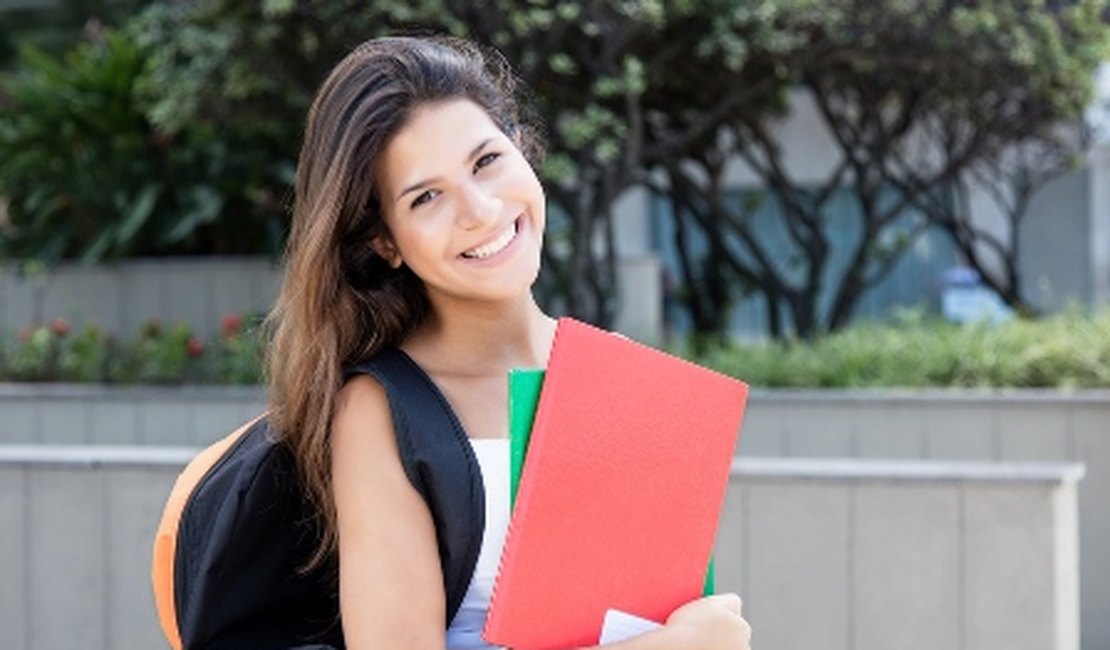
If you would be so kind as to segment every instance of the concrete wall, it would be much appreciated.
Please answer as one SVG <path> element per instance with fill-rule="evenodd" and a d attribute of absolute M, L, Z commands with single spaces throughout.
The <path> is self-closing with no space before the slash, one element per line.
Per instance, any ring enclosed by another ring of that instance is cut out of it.
<path fill-rule="evenodd" d="M 121 445 L 144 444 L 176 446 L 187 445 L 203 446 L 213 442 L 265 409 L 265 391 L 259 387 L 150 386 L 136 387 L 106 387 L 94 385 L 36 384 L 0 384 L 0 444 L 24 443 Z"/>
<path fill-rule="evenodd" d="M 1025 391 L 973 393 L 933 391 L 916 392 L 758 391 L 752 395 L 740 443 L 740 457 L 760 456 L 920 459 L 1011 462 L 1029 460 L 1083 462 L 1088 473 L 1080 487 L 1078 499 L 1081 568 L 1082 639 L 1085 650 L 1110 649 L 1110 553 L 1110 510 L 1105 503 L 1110 490 L 1110 393 L 1095 391 L 1073 394 L 1045 391 Z"/>
<path fill-rule="evenodd" d="M 121 337 L 132 337 L 148 320 L 157 319 L 167 324 L 184 322 L 200 335 L 208 336 L 219 331 L 220 320 L 223 315 L 268 311 L 277 295 L 281 272 L 270 262 L 262 257 L 126 261 L 114 266 L 89 266 L 65 264 L 42 276 L 22 276 L 14 265 L 0 266 L 0 330 L 17 331 L 33 323 L 47 322 L 62 316 L 76 325 L 94 322 L 107 331 Z"/>
<path fill-rule="evenodd" d="M 17 332 L 28 326 L 64 317 L 76 326 L 91 322 L 118 336 L 130 339 L 152 318 L 167 324 L 185 323 L 202 338 L 218 334 L 222 316 L 233 314 L 268 313 L 279 292 L 282 271 L 265 258 L 246 257 L 125 261 L 113 267 L 64 264 L 44 275 L 26 277 L 13 265 L 0 265 L 0 332 Z M 662 330 L 662 302 L 661 269 L 657 257 L 643 246 L 635 247 L 634 243 L 643 239 L 649 223 L 646 214 L 642 214 L 643 192 L 623 202 L 619 219 L 624 241 L 617 271 L 621 299 L 614 328 L 640 341 L 659 342 Z"/>
<path fill-rule="evenodd" d="M 1020 267 L 1027 298 L 1038 308 L 1048 311 L 1060 311 L 1072 303 L 1095 305 L 1092 283 L 1096 263 L 1092 256 L 1097 251 L 1091 243 L 1098 237 L 1089 187 L 1096 174 L 1092 167 L 1082 167 L 1053 180 L 1033 197 L 1026 217 L 1020 225 Z"/>
<path fill-rule="evenodd" d="M 718 588 L 741 590 L 746 600 L 746 612 L 755 629 L 755 646 L 787 650 L 835 649 L 876 650 L 946 647 L 955 650 L 1077 650 L 1075 483 L 1083 472 L 1079 466 L 1034 464 L 1000 466 L 750 459 L 736 463 L 718 541 Z M 193 450 L 149 447 L 31 446 L 0 446 L 0 560 L 8 569 L 8 579 L 0 582 L 0 624 L 7 648 L 18 650 L 146 650 L 165 646 L 156 623 L 149 585 L 150 548 L 161 507 L 175 476 Z"/>
<path fill-rule="evenodd" d="M 0 558 L 7 574 L 0 582 L 0 627 L 4 632 L 4 646 L 16 650 L 148 650 L 167 647 L 157 623 L 149 577 L 152 544 L 164 502 L 173 481 L 191 452 L 150 447 L 134 449 L 107 447 L 4 447 L 0 447 Z"/>
<path fill-rule="evenodd" d="M 718 544 L 719 588 L 738 590 L 745 599 L 745 612 L 754 629 L 753 646 L 787 650 L 955 649 L 970 650 L 1078 648 L 1078 573 L 1074 482 L 1082 472 L 1076 466 L 951 464 L 912 462 L 747 459 L 736 462 Z"/>
<path fill-rule="evenodd" d="M 756 391 L 752 394 L 740 445 L 740 457 L 784 457 L 998 461 L 1061 461 L 1085 463 L 1088 473 L 1079 490 L 1084 648 L 1090 650 L 1110 647 L 1110 572 L 1110 510 L 1103 503 L 1110 490 L 1110 392 L 1090 391 L 1072 394 L 1048 391 L 1028 391 L 971 393 L 940 391 L 891 392 L 813 391 Z M 264 396 L 259 388 L 114 388 L 37 385 L 0 385 L 0 443 L 205 445 L 217 439 L 264 409 Z"/>
<path fill-rule="evenodd" d="M 1089 250 L 1092 298 L 1094 304 L 1103 306 L 1110 305 L 1110 141 L 1103 141 L 1094 146 L 1088 156 L 1088 165 L 1091 175 L 1088 187 L 1091 225 L 1089 244 Z M 1110 70 L 1110 66 L 1104 66 L 1106 70 Z M 1104 73 L 1109 79 L 1110 73 Z"/>

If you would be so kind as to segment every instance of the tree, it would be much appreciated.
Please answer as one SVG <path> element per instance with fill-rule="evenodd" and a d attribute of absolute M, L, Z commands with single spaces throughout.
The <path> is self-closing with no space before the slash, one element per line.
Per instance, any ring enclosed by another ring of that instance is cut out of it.
<path fill-rule="evenodd" d="M 1034 314 L 1020 276 L 1021 226 L 1033 196 L 1042 186 L 1075 166 L 1088 143 L 1088 129 L 1084 123 L 1084 111 L 1093 99 L 1093 78 L 1098 65 L 1110 51 L 1110 3 L 1102 0 L 1086 2 L 1026 3 L 1003 4 L 992 13 L 968 12 L 963 21 L 966 36 L 977 48 L 969 50 L 978 73 L 972 80 L 982 93 L 941 108 L 926 128 L 939 159 L 960 170 L 941 179 L 934 191 L 922 191 L 926 180 L 907 169 L 891 180 L 914 192 L 916 203 L 928 220 L 946 230 L 964 259 L 1006 303 L 1021 313 Z M 973 210 L 969 198 L 974 188 L 987 194 L 1002 214 L 1002 228 L 991 228 Z M 996 58 L 989 66 L 984 62 L 991 54 Z M 978 144 L 980 156 L 969 156 Z"/>
<path fill-rule="evenodd" d="M 507 2 L 493 12 L 485 2 L 458 13 L 477 39 L 497 45 L 517 67 L 525 83 L 535 91 L 541 113 L 549 118 L 551 153 L 545 172 L 549 194 L 569 223 L 567 229 L 549 228 L 548 258 L 572 314 L 606 324 L 614 314 L 616 285 L 614 236 L 611 208 L 619 196 L 633 186 L 650 184 L 650 170 L 699 149 L 718 129 L 729 112 L 757 105 L 749 88 L 721 86 L 715 82 L 724 69 L 740 69 L 753 42 L 770 39 L 775 27 L 757 28 L 763 17 L 759 11 L 737 12 L 737 3 L 730 0 L 700 0 L 681 3 L 628 1 L 616 2 L 534 2 L 514 10 L 517 3 Z M 687 101 L 712 101 L 713 111 L 687 121 L 671 118 L 688 110 Z M 675 80 L 687 81 L 686 94 L 674 93 Z M 742 34 L 734 29 L 743 22 L 746 29 Z"/>
<path fill-rule="evenodd" d="M 134 91 L 143 71 L 144 57 L 134 42 L 115 30 L 107 30 L 60 58 L 32 49 L 24 50 L 21 69 L 2 86 L 9 99 L 0 110 L 0 256 L 31 258 L 48 264 L 63 258 L 80 258 L 88 261 L 144 255 L 258 252 L 272 236 L 244 199 L 271 169 L 266 161 L 236 147 L 236 134 L 215 135 L 211 129 L 190 128 L 171 135 L 155 129 L 136 100 Z M 235 221 L 215 219 L 221 213 L 236 215 Z"/>
<path fill-rule="evenodd" d="M 813 102 L 838 151 L 838 159 L 815 187 L 796 180 L 785 162 L 774 117 L 761 111 L 735 113 L 722 136 L 703 152 L 667 169 L 670 186 L 683 188 L 687 210 L 678 216 L 691 220 L 723 250 L 715 254 L 740 277 L 748 278 L 767 297 L 773 336 L 787 331 L 778 313 L 785 312 L 795 333 L 805 338 L 845 326 L 864 292 L 884 278 L 912 242 L 934 224 L 973 223 L 973 215 L 954 210 L 943 198 L 954 185 L 1013 147 L 1029 144 L 1078 117 L 1090 96 L 1093 70 L 1106 50 L 1107 34 L 1104 0 L 1045 1 L 833 0 L 816 12 L 803 4 L 780 3 L 776 19 L 794 47 L 770 54 L 804 97 Z M 722 197 L 722 161 L 738 155 L 771 192 L 781 215 L 784 236 L 780 241 L 757 229 L 751 203 Z M 846 190 L 853 201 L 858 234 L 845 263 L 836 264 L 831 250 L 829 208 L 838 193 Z"/>
<path fill-rule="evenodd" d="M 521 6 L 509 1 L 396 3 L 310 2 L 237 3 L 226 0 L 208 0 L 191 5 L 157 4 L 136 26 L 150 48 L 152 61 L 149 89 L 152 119 L 172 130 L 197 121 L 218 121 L 234 131 L 257 133 L 260 145 L 272 149 L 274 157 L 288 160 L 295 152 L 299 128 L 313 91 L 330 67 L 353 46 L 370 36 L 408 32 L 450 34 L 497 46 L 534 94 L 540 113 L 549 120 L 550 153 L 541 171 L 555 208 L 544 254 L 547 262 L 541 281 L 548 302 L 558 302 L 560 309 L 603 324 L 612 318 L 615 265 L 608 207 L 630 183 L 632 166 L 619 164 L 626 125 L 604 102 L 617 103 L 622 94 L 635 93 L 635 64 L 627 59 L 629 41 L 648 24 L 641 3 L 536 2 Z"/>
<path fill-rule="evenodd" d="M 250 129 L 224 129 L 220 122 L 194 122 L 172 130 L 154 123 L 138 93 L 146 74 L 147 56 L 127 31 L 108 28 L 95 32 L 62 57 L 27 47 L 21 55 L 21 66 L 0 84 L 6 98 L 0 107 L 0 256 L 37 259 L 48 264 L 65 258 L 95 261 L 133 256 L 276 253 L 280 249 L 283 227 L 271 216 L 283 209 L 282 195 L 292 176 L 292 162 L 272 155 Z"/>
<path fill-rule="evenodd" d="M 171 132 L 197 120 L 217 124 L 230 131 L 255 134 L 260 147 L 269 147 L 275 160 L 291 158 L 309 96 L 328 68 L 355 43 L 375 34 L 411 31 L 449 33 L 498 47 L 533 93 L 548 128 L 549 154 L 542 169 L 552 206 L 541 288 L 555 308 L 604 325 L 610 322 L 615 312 L 616 265 L 611 206 L 626 189 L 645 180 L 645 170 L 701 142 L 714 127 L 698 123 L 662 142 L 648 123 L 662 123 L 676 104 L 652 86 L 688 71 L 684 62 L 701 44 L 707 29 L 732 40 L 718 16 L 727 14 L 733 2 L 702 0 L 681 3 L 538 0 L 534 2 L 438 0 L 413 3 L 296 2 L 292 0 L 255 3 L 205 0 L 193 3 L 167 3 L 154 6 L 134 26 L 150 50 L 148 94 L 152 120 Z M 709 86 L 717 72 L 702 67 L 699 83 Z M 733 43 L 730 56 L 738 56 L 744 43 Z"/>
<path fill-rule="evenodd" d="M 506 56 L 535 97 L 538 113 L 546 119 L 549 151 L 543 170 L 546 191 L 555 210 L 550 211 L 545 246 L 545 272 L 540 285 L 562 311 L 601 324 L 609 324 L 617 311 L 616 254 L 611 209 L 617 198 L 637 181 L 643 168 L 642 151 L 644 143 L 641 102 L 647 73 L 641 49 L 670 19 L 659 2 L 535 2 L 524 5 L 511 2 L 457 3 L 455 13 L 468 27 L 468 35 L 481 42 L 493 44 Z"/>
<path fill-rule="evenodd" d="M 770 305 L 770 327 L 776 335 L 783 330 L 778 307 L 785 288 L 760 247 L 753 245 L 754 237 L 740 214 L 756 207 L 751 201 L 729 202 L 723 177 L 739 146 L 730 128 L 741 117 L 751 123 L 767 123 L 786 113 L 791 60 L 806 47 L 801 31 L 786 29 L 790 22 L 823 10 L 822 3 L 805 0 L 766 0 L 746 3 L 728 2 L 708 3 L 694 25 L 682 26 L 700 37 L 696 43 L 681 50 L 670 74 L 653 79 L 649 102 L 653 108 L 648 122 L 654 172 L 647 183 L 670 202 L 674 219 L 674 242 L 683 282 L 681 295 L 690 313 L 698 342 L 706 335 L 725 337 L 730 307 L 739 292 L 761 291 Z M 748 258 L 737 246 L 755 252 Z"/>
<path fill-rule="evenodd" d="M 32 3 L 13 9 L 0 6 L 0 69 L 6 70 L 17 61 L 19 51 L 23 48 L 30 47 L 58 56 L 72 49 L 81 39 L 83 33 L 87 35 L 109 26 L 117 26 L 127 17 L 142 8 L 150 0 L 55 0 L 51 2 L 42 2 L 39 7 Z"/>
<path fill-rule="evenodd" d="M 1021 254 L 1024 249 L 1021 233 L 1032 200 L 1038 191 L 1076 166 L 1089 141 L 1086 127 L 1082 123 L 1062 124 L 1055 132 L 1036 133 L 993 156 L 985 158 L 947 185 L 946 191 L 923 197 L 926 201 L 921 207 L 931 221 L 945 229 L 968 265 L 976 270 L 980 278 L 1010 307 L 1019 313 L 1033 315 L 1039 311 L 1030 301 L 1020 266 Z M 998 211 L 1002 227 L 992 228 L 978 219 L 971 200 L 974 191 L 985 193 Z"/>

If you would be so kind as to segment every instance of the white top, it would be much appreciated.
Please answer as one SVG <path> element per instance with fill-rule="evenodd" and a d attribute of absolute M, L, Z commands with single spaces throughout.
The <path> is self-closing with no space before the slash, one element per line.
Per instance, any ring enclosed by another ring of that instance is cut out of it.
<path fill-rule="evenodd" d="M 447 630 L 447 650 L 489 650 L 497 648 L 486 643 L 481 636 L 485 621 L 493 585 L 497 572 L 510 514 L 509 493 L 509 444 L 507 439 L 470 439 L 480 467 L 486 499 L 485 508 L 485 527 L 480 552 L 472 579 L 459 610 Z"/>

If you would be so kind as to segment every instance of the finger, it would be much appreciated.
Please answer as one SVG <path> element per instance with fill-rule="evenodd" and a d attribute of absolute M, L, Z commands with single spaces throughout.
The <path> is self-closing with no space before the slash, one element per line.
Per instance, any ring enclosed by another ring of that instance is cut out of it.
<path fill-rule="evenodd" d="M 750 643 L 752 636 L 752 629 L 750 624 L 746 619 L 740 618 L 741 626 L 741 633 L 744 640 L 750 650 Z"/>
<path fill-rule="evenodd" d="M 724 593 L 711 596 L 717 603 L 724 607 L 732 613 L 740 615 L 742 608 L 742 599 L 735 593 Z"/>

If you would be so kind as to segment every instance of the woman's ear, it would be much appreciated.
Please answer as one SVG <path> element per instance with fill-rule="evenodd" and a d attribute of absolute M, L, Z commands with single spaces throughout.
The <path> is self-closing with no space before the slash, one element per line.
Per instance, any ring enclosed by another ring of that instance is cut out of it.
<path fill-rule="evenodd" d="M 399 251 L 395 245 L 388 236 L 381 235 L 371 240 L 370 245 L 372 249 L 390 265 L 390 267 L 396 269 L 400 267 L 403 261 Z"/>

